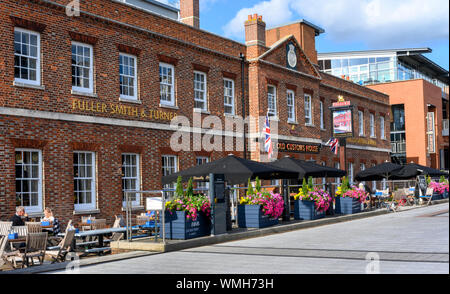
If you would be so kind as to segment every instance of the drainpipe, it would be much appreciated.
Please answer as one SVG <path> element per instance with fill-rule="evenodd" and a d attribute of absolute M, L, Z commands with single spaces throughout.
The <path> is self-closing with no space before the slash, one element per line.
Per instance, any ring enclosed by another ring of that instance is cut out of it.
<path fill-rule="evenodd" d="M 246 116 L 245 101 L 245 75 L 244 77 L 245 71 L 245 55 L 242 53 L 240 53 L 241 65 L 241 87 L 242 95 L 241 99 L 242 107 L 242 116 L 245 121 Z M 247 151 L 246 132 L 246 127 L 244 122 L 243 141 L 244 139 L 244 159 L 247 159 Z"/>

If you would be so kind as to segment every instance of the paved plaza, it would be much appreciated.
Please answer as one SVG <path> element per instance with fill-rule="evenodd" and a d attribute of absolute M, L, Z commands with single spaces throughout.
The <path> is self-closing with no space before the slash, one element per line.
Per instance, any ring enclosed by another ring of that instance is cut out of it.
<path fill-rule="evenodd" d="M 209 246 L 106 263 L 79 268 L 81 274 L 111 273 L 116 274 L 152 273 L 167 274 L 282 274 L 348 273 L 357 274 L 371 273 L 392 274 L 449 273 L 449 203 L 428 207 L 324 226 L 285 233 Z"/>

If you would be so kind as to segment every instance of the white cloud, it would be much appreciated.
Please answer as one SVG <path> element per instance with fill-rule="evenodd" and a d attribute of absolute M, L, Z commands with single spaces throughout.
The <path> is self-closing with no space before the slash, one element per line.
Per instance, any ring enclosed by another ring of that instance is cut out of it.
<path fill-rule="evenodd" d="M 298 18 L 303 18 L 325 29 L 328 37 L 338 41 L 361 41 L 371 46 L 384 47 L 400 46 L 404 44 L 419 43 L 449 37 L 449 0 L 331 0 L 267 0 L 259 3 L 250 8 L 242 8 L 232 20 L 223 27 L 225 35 L 242 39 L 244 35 L 244 24 L 248 14 L 256 13 L 261 14 L 269 27 L 291 21 Z"/>
<path fill-rule="evenodd" d="M 248 19 L 248 15 L 252 15 L 256 13 L 263 16 L 263 21 L 265 21 L 268 27 L 272 26 L 288 21 L 292 18 L 293 14 L 290 8 L 290 4 L 291 0 L 270 0 L 261 2 L 249 8 L 245 8 L 241 9 L 233 19 L 223 27 L 224 32 L 226 37 L 232 37 L 243 38 L 244 34 L 244 22 Z"/>

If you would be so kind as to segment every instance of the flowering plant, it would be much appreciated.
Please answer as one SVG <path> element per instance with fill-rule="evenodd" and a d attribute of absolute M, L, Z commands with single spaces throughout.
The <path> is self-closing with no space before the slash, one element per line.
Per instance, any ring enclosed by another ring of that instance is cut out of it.
<path fill-rule="evenodd" d="M 174 211 L 186 211 L 186 218 L 195 221 L 197 218 L 197 212 L 203 212 L 209 219 L 211 215 L 211 204 L 208 196 L 200 195 L 192 195 L 194 196 L 189 196 L 181 198 L 177 198 L 171 201 L 166 202 L 165 209 L 171 213 Z"/>
<path fill-rule="evenodd" d="M 336 193 L 335 192 L 336 197 L 343 197 L 343 193 L 344 195 L 348 190 L 352 189 L 351 188 L 349 184 L 348 178 L 344 176 L 342 179 L 342 182 L 340 186 L 338 186 Z"/>
<path fill-rule="evenodd" d="M 361 203 L 363 203 L 367 197 L 368 195 L 369 194 L 365 192 L 364 189 L 361 189 L 355 186 L 351 186 L 351 189 L 344 192 L 340 195 L 339 196 L 336 192 L 336 196 L 346 198 L 352 198 L 356 199 Z"/>
<path fill-rule="evenodd" d="M 435 193 L 442 194 L 447 190 L 448 192 L 449 186 L 448 181 L 447 183 L 443 182 L 440 183 L 432 181 L 431 183 L 430 181 L 429 187 L 433 188 L 433 190 Z"/>
<path fill-rule="evenodd" d="M 296 200 L 302 200 L 311 201 L 315 202 L 315 209 L 319 212 L 323 212 L 327 211 L 331 204 L 332 200 L 331 196 L 328 193 L 321 189 L 315 188 L 314 190 L 310 191 L 309 191 L 305 194 L 303 189 L 299 189 L 299 193 L 293 197 Z"/>
<path fill-rule="evenodd" d="M 263 213 L 271 217 L 276 219 L 281 216 L 284 209 L 284 201 L 280 194 L 271 192 L 270 193 L 266 192 L 257 192 L 252 195 L 248 195 L 240 199 L 240 205 L 260 205 Z"/>

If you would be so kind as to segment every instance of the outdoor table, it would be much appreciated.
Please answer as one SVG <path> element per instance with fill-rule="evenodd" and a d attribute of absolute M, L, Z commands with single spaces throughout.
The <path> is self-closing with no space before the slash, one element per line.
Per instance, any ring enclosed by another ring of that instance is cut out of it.
<path fill-rule="evenodd" d="M 71 247 L 73 251 L 76 245 L 76 238 L 81 238 L 91 236 L 97 236 L 98 238 L 99 247 L 103 247 L 103 239 L 104 235 L 107 235 L 112 233 L 116 233 L 125 232 L 126 234 L 126 227 L 122 227 L 118 228 L 110 228 L 94 230 L 86 231 L 81 231 L 77 233 L 74 234 L 74 239 L 73 239 Z M 65 233 L 61 233 L 57 235 L 63 237 L 64 237 Z M 135 228 L 132 228 L 133 231 L 137 231 L 139 229 Z"/>
<path fill-rule="evenodd" d="M 13 245 L 19 243 L 17 244 L 26 243 L 26 236 L 19 236 L 19 238 L 15 239 L 8 239 L 8 243 L 9 241 L 11 251 L 13 251 L 14 250 Z"/>

